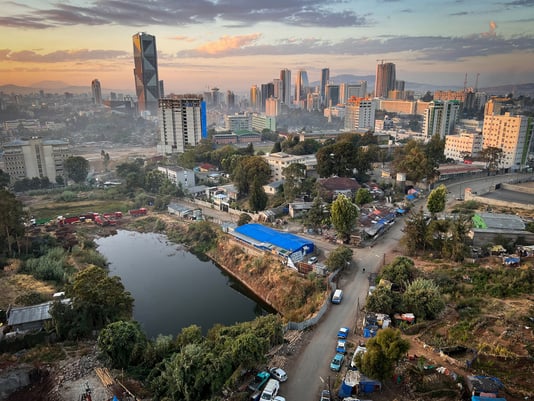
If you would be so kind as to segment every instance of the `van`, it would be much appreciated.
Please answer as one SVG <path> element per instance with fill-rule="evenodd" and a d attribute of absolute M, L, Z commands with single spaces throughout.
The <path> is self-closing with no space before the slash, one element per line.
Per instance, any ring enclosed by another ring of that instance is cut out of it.
<path fill-rule="evenodd" d="M 343 296 L 343 291 L 339 289 L 336 289 L 331 299 L 332 303 L 337 304 L 341 303 Z"/>
<path fill-rule="evenodd" d="M 279 384 L 278 380 L 274 379 L 269 379 L 261 395 L 260 400 L 261 401 L 273 401 L 276 396 L 278 392 L 279 388 Z"/>

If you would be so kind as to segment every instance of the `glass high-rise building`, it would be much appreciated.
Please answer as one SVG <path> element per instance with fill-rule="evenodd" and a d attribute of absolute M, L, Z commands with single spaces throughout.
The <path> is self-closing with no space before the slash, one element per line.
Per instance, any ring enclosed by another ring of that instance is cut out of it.
<path fill-rule="evenodd" d="M 309 92 L 309 84 L 307 72 L 303 70 L 298 70 L 295 83 L 295 103 L 298 105 L 296 106 L 304 108 L 307 99 L 307 95 Z"/>
<path fill-rule="evenodd" d="M 330 78 L 330 72 L 329 68 L 323 68 L 321 71 L 320 95 L 321 97 L 321 104 L 323 107 L 328 105 L 327 100 L 326 102 L 327 96 L 326 91 L 326 87 Z"/>
<path fill-rule="evenodd" d="M 282 82 L 282 90 L 280 98 L 283 104 L 287 105 L 288 107 L 291 103 L 291 71 L 287 69 L 283 69 L 280 73 L 280 79 Z"/>
<path fill-rule="evenodd" d="M 134 72 L 136 92 L 139 112 L 149 111 L 154 115 L 158 108 L 158 100 L 160 96 L 160 84 L 158 76 L 157 53 L 155 36 L 143 32 L 133 35 L 134 67 Z"/>
<path fill-rule="evenodd" d="M 102 103 L 102 98 L 101 85 L 98 79 L 94 79 L 91 84 L 92 94 L 93 103 L 97 105 L 101 105 Z"/>
<path fill-rule="evenodd" d="M 384 63 L 383 61 L 379 64 L 377 64 L 375 84 L 375 97 L 383 98 L 387 98 L 389 91 L 395 90 L 396 80 L 396 67 L 394 63 Z"/>

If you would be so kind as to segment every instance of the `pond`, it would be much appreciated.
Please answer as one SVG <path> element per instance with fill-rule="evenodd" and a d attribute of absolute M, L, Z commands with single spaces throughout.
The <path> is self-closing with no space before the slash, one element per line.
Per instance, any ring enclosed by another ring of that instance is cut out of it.
<path fill-rule="evenodd" d="M 180 245 L 170 242 L 165 235 L 152 233 L 141 233 L 123 230 L 119 230 L 116 235 L 96 239 L 98 251 L 108 259 L 110 275 L 120 277 L 127 291 L 131 293 L 135 301 L 133 314 L 133 318 L 139 322 L 148 336 L 154 338 L 159 334 L 175 336 L 185 327 L 195 324 L 201 327 L 204 333 L 215 324 L 231 325 L 235 323 L 252 320 L 257 316 L 271 312 L 245 288 L 221 270 L 211 260 L 203 261 Z"/>

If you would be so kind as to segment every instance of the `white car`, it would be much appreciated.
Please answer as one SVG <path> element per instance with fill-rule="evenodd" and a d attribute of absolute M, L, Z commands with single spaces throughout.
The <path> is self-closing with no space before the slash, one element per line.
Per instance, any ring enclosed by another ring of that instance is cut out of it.
<path fill-rule="evenodd" d="M 287 380 L 287 376 L 286 372 L 282 369 L 278 367 L 274 367 L 269 369 L 271 376 L 278 380 L 280 382 L 284 382 Z"/>

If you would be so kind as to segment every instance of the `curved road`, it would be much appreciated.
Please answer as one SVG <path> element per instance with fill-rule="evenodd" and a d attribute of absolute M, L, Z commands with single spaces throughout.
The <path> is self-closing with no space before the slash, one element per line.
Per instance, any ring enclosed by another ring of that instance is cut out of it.
<path fill-rule="evenodd" d="M 383 264 L 391 261 L 385 259 L 385 255 L 394 250 L 402 236 L 403 219 L 399 218 L 386 234 L 371 248 L 355 249 L 352 266 L 348 273 L 343 273 L 337 286 L 344 290 L 344 298 L 341 304 L 337 305 L 330 304 L 330 309 L 313 329 L 312 339 L 302 350 L 288 369 L 288 381 L 281 385 L 280 392 L 288 401 L 312 401 L 320 399 L 320 391 L 331 383 L 333 389 L 336 380 L 336 373 L 329 370 L 330 361 L 335 354 L 336 337 L 338 329 L 343 326 L 350 327 L 351 331 L 349 338 L 353 335 L 357 319 L 360 327 L 363 316 L 358 310 L 358 306 L 363 308 L 369 285 L 368 279 L 369 273 L 378 273 Z M 496 184 L 534 175 L 516 174 L 507 174 L 496 176 L 485 176 L 474 178 L 444 182 L 450 193 L 447 200 L 449 202 L 460 196 L 459 192 L 468 186 L 480 194 L 493 190 Z M 324 245 L 320 241 L 316 241 L 320 248 Z M 424 203 L 426 199 L 421 199 L 418 206 Z M 350 351 L 345 358 L 351 358 Z"/>

